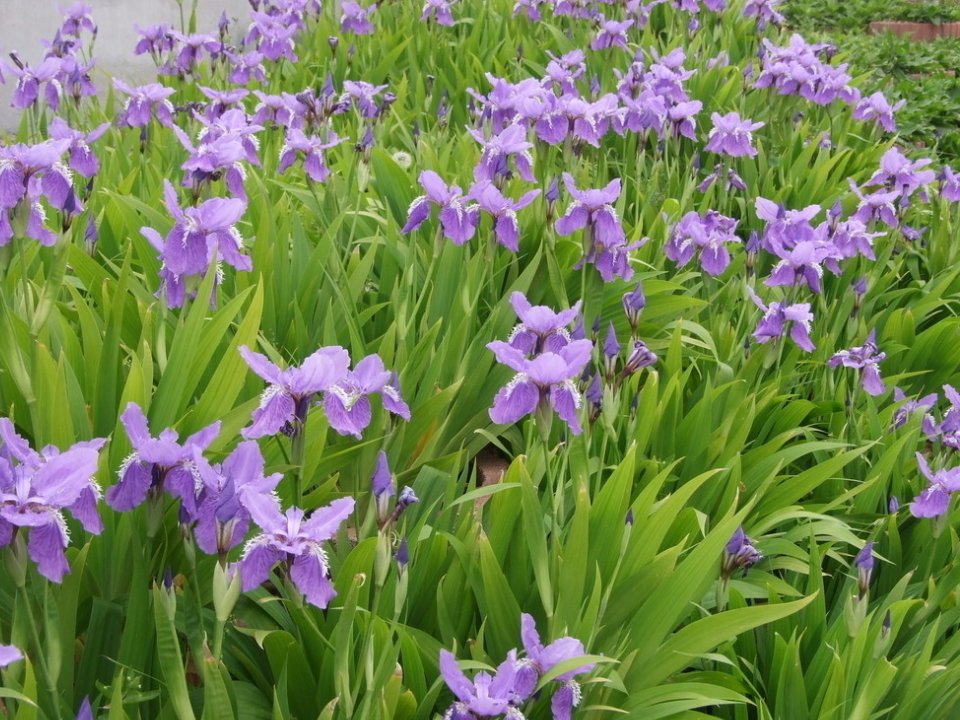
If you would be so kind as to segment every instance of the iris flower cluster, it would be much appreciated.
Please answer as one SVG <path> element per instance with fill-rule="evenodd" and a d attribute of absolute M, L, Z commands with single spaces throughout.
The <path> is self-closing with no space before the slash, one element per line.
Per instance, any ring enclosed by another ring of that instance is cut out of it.
<path fill-rule="evenodd" d="M 521 639 L 525 655 L 519 658 L 516 649 L 510 651 L 493 675 L 485 671 L 477 672 L 471 680 L 461 670 L 454 655 L 445 649 L 440 651 L 440 670 L 442 678 L 456 699 L 443 716 L 444 720 L 474 720 L 487 717 L 501 717 L 516 720 L 524 719 L 523 706 L 534 697 L 534 692 L 540 679 L 561 663 L 585 656 L 584 645 L 577 639 L 569 636 L 560 638 L 544 646 L 532 616 L 525 613 L 521 615 Z M 573 709 L 580 703 L 581 691 L 575 676 L 591 672 L 595 666 L 591 663 L 586 663 L 557 676 L 551 685 L 551 708 L 553 720 L 570 720 Z"/>
<path fill-rule="evenodd" d="M 349 354 L 340 346 L 322 347 L 307 357 L 301 366 L 281 369 L 265 356 L 244 346 L 239 349 L 251 370 L 270 384 L 262 394 L 259 407 L 253 412 L 253 424 L 242 432 L 246 438 L 257 438 L 282 433 L 292 436 L 301 434 L 310 407 L 319 393 L 327 421 L 341 435 L 353 435 L 359 439 L 372 420 L 371 395 L 380 395 L 383 406 L 389 412 L 406 420 L 410 420 L 410 409 L 400 394 L 396 375 L 386 369 L 381 358 L 376 354 L 365 357 L 351 371 Z"/>
<path fill-rule="evenodd" d="M 514 292 L 509 299 L 520 320 L 507 342 L 495 341 L 487 345 L 499 361 L 517 373 L 497 394 L 489 411 L 490 419 L 497 424 L 511 424 L 529 414 L 537 413 L 539 418 L 548 419 L 552 410 L 567 424 L 573 434 L 579 434 L 582 430 L 579 418 L 582 396 L 578 387 L 578 380 L 592 355 L 593 343 L 588 340 L 573 340 L 567 329 L 579 313 L 579 306 L 557 313 L 544 306 L 533 306 L 522 292 Z"/>

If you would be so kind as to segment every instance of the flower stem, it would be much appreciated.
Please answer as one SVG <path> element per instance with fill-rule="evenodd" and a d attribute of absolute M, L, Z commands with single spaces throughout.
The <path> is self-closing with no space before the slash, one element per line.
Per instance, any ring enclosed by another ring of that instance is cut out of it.
<path fill-rule="evenodd" d="M 306 417 L 303 421 L 291 438 L 291 464 L 295 465 L 294 482 L 294 504 L 298 507 L 300 507 L 302 499 L 305 446 Z"/>

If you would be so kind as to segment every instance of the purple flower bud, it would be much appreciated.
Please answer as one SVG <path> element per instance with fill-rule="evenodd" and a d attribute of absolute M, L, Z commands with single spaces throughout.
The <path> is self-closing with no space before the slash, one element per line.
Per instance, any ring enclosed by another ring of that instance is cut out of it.
<path fill-rule="evenodd" d="M 891 611 L 888 609 L 885 614 L 881 629 L 881 636 L 884 638 L 888 637 L 891 630 L 892 624 L 892 618 Z"/>
<path fill-rule="evenodd" d="M 633 526 L 635 519 L 633 508 L 629 508 L 627 512 L 625 519 L 625 524 L 629 526 Z"/>
<path fill-rule="evenodd" d="M 865 544 L 861 551 L 857 555 L 854 561 L 854 565 L 858 571 L 858 581 L 859 599 L 863 599 L 868 591 L 871 577 L 875 562 L 872 552 L 874 544 L 872 541 Z"/>
<path fill-rule="evenodd" d="M 742 568 L 744 571 L 763 559 L 763 555 L 754 547 L 753 542 L 744 532 L 740 526 L 728 542 L 725 548 L 721 574 L 724 579 L 729 579 L 735 571 Z"/>
<path fill-rule="evenodd" d="M 575 324 L 570 333 L 571 338 L 573 341 L 586 339 L 586 336 L 584 324 L 584 318 L 581 312 L 577 314 Z"/>
<path fill-rule="evenodd" d="M 373 495 L 376 501 L 378 515 L 381 519 L 387 516 L 388 512 L 387 504 L 390 497 L 396 494 L 392 474 L 388 465 L 387 457 L 385 452 L 381 450 L 378 454 L 377 462 L 375 468 L 371 481 Z"/>
<path fill-rule="evenodd" d="M 335 36 L 329 36 L 327 40 L 329 46 L 332 52 L 336 53 L 340 42 L 339 37 Z"/>
<path fill-rule="evenodd" d="M 395 556 L 396 561 L 401 569 L 402 570 L 409 562 L 409 555 L 408 542 L 406 538 L 401 540 L 401 541 Z"/>
<path fill-rule="evenodd" d="M 548 203 L 555 203 L 558 201 L 560 192 L 560 182 L 559 176 L 554 176 L 549 185 L 544 196 Z"/>
<path fill-rule="evenodd" d="M 610 321 L 603 348 L 604 362 L 606 372 L 608 377 L 612 377 L 616 371 L 616 364 L 621 350 L 621 346 L 618 340 L 615 325 Z"/>
<path fill-rule="evenodd" d="M 412 504 L 418 503 L 419 500 L 413 489 L 408 486 L 404 486 L 401 490 L 397 500 L 397 508 L 405 508 Z"/>
<path fill-rule="evenodd" d="M 623 370 L 623 375 L 628 376 L 645 367 L 651 366 L 657 362 L 658 358 L 643 342 L 638 340 L 634 342 L 634 347 L 625 364 Z"/>
<path fill-rule="evenodd" d="M 888 503 L 888 510 L 890 514 L 897 514 L 900 508 L 900 504 L 899 499 L 895 496 L 891 496 Z"/>
<path fill-rule="evenodd" d="M 640 315 L 646 304 L 646 298 L 643 289 L 642 284 L 638 283 L 634 290 L 623 295 L 622 300 L 623 307 L 632 331 L 636 331 Z"/>
<path fill-rule="evenodd" d="M 88 254 L 93 255 L 95 251 L 96 245 L 99 239 L 99 233 L 95 218 L 91 216 L 88 220 L 87 227 L 85 233 L 85 248 Z"/>
<path fill-rule="evenodd" d="M 863 276 L 854 282 L 853 287 L 854 292 L 859 296 L 863 296 L 867 291 L 868 285 L 866 276 Z"/>
<path fill-rule="evenodd" d="M 744 180 L 736 173 L 734 169 L 730 168 L 727 172 L 727 190 L 734 189 L 741 191 L 747 191 L 747 186 Z"/>

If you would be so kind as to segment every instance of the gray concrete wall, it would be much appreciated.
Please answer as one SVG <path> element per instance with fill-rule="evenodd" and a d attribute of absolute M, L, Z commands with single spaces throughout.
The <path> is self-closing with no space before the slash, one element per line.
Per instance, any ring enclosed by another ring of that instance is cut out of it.
<path fill-rule="evenodd" d="M 94 52 L 97 63 L 93 81 L 102 90 L 110 84 L 108 75 L 145 83 L 153 78 L 154 68 L 149 56 L 134 57 L 133 49 L 137 41 L 134 25 L 145 26 L 166 22 L 179 29 L 180 13 L 176 0 L 82 0 L 93 8 L 93 16 L 99 30 Z M 0 0 L 0 50 L 5 64 L 8 52 L 15 51 L 25 60 L 35 63 L 42 59 L 44 50 L 41 40 L 52 38 L 61 22 L 61 10 L 72 5 L 74 0 Z M 197 31 L 214 31 L 221 13 L 225 10 L 230 18 L 239 18 L 244 29 L 247 25 L 250 8 L 247 0 L 197 0 Z M 12 88 L 11 78 L 7 77 L 7 85 L 0 85 L 0 128 L 9 129 L 19 124 L 19 111 L 9 107 Z M 184 13 L 188 17 L 193 0 L 184 0 Z"/>

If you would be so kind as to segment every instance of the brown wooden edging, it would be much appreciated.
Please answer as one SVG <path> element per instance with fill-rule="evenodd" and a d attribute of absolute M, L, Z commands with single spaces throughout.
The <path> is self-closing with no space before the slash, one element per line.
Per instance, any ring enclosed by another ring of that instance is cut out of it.
<path fill-rule="evenodd" d="M 954 22 L 941 24 L 923 23 L 904 21 L 874 21 L 869 24 L 868 29 L 871 34 L 881 34 L 887 31 L 901 37 L 906 37 L 918 42 L 925 42 L 944 37 L 955 37 L 960 38 L 960 22 Z"/>

